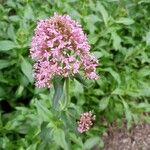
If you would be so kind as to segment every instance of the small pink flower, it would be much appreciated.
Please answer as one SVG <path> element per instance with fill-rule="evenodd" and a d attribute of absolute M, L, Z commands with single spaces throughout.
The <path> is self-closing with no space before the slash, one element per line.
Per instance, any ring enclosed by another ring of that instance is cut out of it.
<path fill-rule="evenodd" d="M 30 51 L 31 57 L 35 60 L 34 71 L 34 77 L 36 81 L 36 86 L 40 87 L 44 87 L 46 86 L 50 87 L 52 80 L 54 76 L 59 75 L 64 77 L 73 76 L 77 73 L 83 72 L 88 79 L 96 80 L 98 77 L 96 74 L 96 67 L 98 63 L 97 59 L 93 56 L 90 54 L 89 49 L 90 51 L 90 46 L 87 41 L 87 38 L 82 29 L 80 24 L 77 22 L 71 19 L 71 17 L 67 15 L 60 15 L 54 14 L 54 16 L 48 19 L 40 20 L 37 24 L 34 35 L 32 39 L 32 41 Z"/>
<path fill-rule="evenodd" d="M 81 133 L 85 132 L 89 130 L 93 124 L 93 122 L 95 119 L 95 115 L 93 115 L 91 111 L 87 112 L 86 112 L 82 114 L 81 115 L 80 120 L 76 123 L 78 124 L 78 128 L 77 128 L 80 133 Z"/>

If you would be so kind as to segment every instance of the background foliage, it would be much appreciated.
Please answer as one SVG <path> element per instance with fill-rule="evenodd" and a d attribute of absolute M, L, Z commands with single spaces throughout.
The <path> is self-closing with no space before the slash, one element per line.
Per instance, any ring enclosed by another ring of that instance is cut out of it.
<path fill-rule="evenodd" d="M 118 126 L 125 120 L 127 121 L 127 127 L 130 128 L 133 122 L 138 123 L 141 119 L 147 122 L 150 122 L 149 114 L 150 110 L 150 21 L 150 0 L 70 0 L 6 0 L 2 0 L 0 4 L 0 109 L 0 149 L 11 150 L 24 150 L 67 149 L 77 150 L 90 149 L 95 145 L 99 147 L 103 147 L 103 142 L 100 137 L 106 131 L 108 126 L 114 121 Z M 100 74 L 100 79 L 86 87 L 75 80 L 71 82 L 70 91 L 71 103 L 68 109 L 59 111 L 54 113 L 51 107 L 52 103 L 51 101 L 54 90 L 42 89 L 37 89 L 34 85 L 32 74 L 32 63 L 29 54 L 30 43 L 37 20 L 50 17 L 55 12 L 62 14 L 69 14 L 74 19 L 81 23 L 88 36 L 89 41 L 92 47 L 91 51 L 99 60 L 99 65 L 96 71 Z M 76 122 L 81 112 L 92 110 L 96 116 L 96 121 L 94 127 L 88 132 L 84 134 L 79 134 L 76 130 Z"/>

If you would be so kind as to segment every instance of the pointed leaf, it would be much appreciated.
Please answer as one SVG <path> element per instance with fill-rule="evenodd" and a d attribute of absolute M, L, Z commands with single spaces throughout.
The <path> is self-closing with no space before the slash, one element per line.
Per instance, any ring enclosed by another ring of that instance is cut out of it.
<path fill-rule="evenodd" d="M 52 119 L 52 115 L 51 111 L 50 111 L 46 108 L 47 107 L 43 105 L 42 102 L 43 101 L 38 101 L 38 99 L 35 103 L 35 107 L 36 106 L 39 117 L 44 121 L 50 121 L 51 117 Z"/>
<path fill-rule="evenodd" d="M 3 40 L 5 41 L 0 41 L 0 51 L 7 51 L 17 47 L 17 46 L 14 42 L 7 40 Z"/>
<path fill-rule="evenodd" d="M 64 83 L 64 79 L 60 77 L 56 77 L 53 81 L 54 87 L 54 91 L 55 89 L 54 95 L 52 100 L 53 106 L 55 109 L 58 105 L 58 103 L 63 93 Z"/>
<path fill-rule="evenodd" d="M 76 80 L 86 87 L 88 87 L 92 85 L 92 83 L 87 82 L 87 80 L 83 78 L 82 77 L 81 75 L 77 73 L 74 77 Z"/>
<path fill-rule="evenodd" d="M 112 35 L 113 45 L 114 49 L 116 49 L 116 50 L 120 49 L 121 45 L 120 46 L 121 40 L 121 39 L 119 35 L 115 32 L 112 32 L 111 37 Z"/>
<path fill-rule="evenodd" d="M 97 10 L 100 11 L 101 15 L 102 15 L 105 25 L 106 26 L 107 26 L 108 18 L 108 14 L 104 6 L 99 2 L 97 4 Z"/>
<path fill-rule="evenodd" d="M 11 63 L 7 60 L 5 60 L 1 59 L 0 62 L 0 69 L 2 69 L 8 67 L 10 64 Z"/>
<path fill-rule="evenodd" d="M 82 142 L 81 137 L 77 137 L 75 134 L 71 133 L 69 135 L 71 140 L 76 144 L 80 146 L 81 147 L 83 147 L 83 143 Z"/>
<path fill-rule="evenodd" d="M 146 38 L 145 38 L 147 46 L 148 45 L 150 45 L 150 32 L 147 32 L 146 34 Z"/>
<path fill-rule="evenodd" d="M 63 130 L 61 129 L 54 129 L 53 134 L 53 138 L 56 144 L 57 144 L 65 150 L 69 150 L 68 145 L 65 138 L 65 134 Z"/>
<path fill-rule="evenodd" d="M 111 68 L 104 68 L 106 69 L 101 69 L 102 71 L 106 71 L 110 73 L 114 78 L 117 82 L 119 85 L 121 82 L 121 80 L 119 74 Z"/>
<path fill-rule="evenodd" d="M 122 101 L 125 111 L 125 115 L 127 120 L 127 128 L 129 129 L 131 127 L 132 119 L 132 114 L 127 103 L 123 98 Z"/>
<path fill-rule="evenodd" d="M 115 22 L 118 23 L 126 25 L 130 25 L 134 23 L 134 20 L 130 18 L 120 17 L 122 18 L 118 18 L 120 19 Z"/>
<path fill-rule="evenodd" d="M 22 57 L 21 58 L 22 62 L 21 63 L 21 69 L 22 71 L 31 83 L 33 83 L 33 76 L 32 67 L 28 60 Z"/>
<path fill-rule="evenodd" d="M 100 137 L 93 137 L 88 139 L 87 139 L 85 143 L 84 144 L 84 149 L 87 150 L 85 149 L 90 150 L 91 149 L 100 142 Z"/>
<path fill-rule="evenodd" d="M 102 111 L 106 109 L 109 103 L 110 97 L 105 97 L 101 99 L 99 103 L 99 110 Z"/>
<path fill-rule="evenodd" d="M 10 25 L 8 28 L 7 32 L 8 36 L 11 40 L 15 41 L 16 38 L 14 26 L 11 24 Z"/>

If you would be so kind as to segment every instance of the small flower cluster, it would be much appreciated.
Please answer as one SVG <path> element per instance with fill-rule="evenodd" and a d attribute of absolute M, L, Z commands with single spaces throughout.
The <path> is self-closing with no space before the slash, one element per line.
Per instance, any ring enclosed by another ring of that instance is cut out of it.
<path fill-rule="evenodd" d="M 39 21 L 35 30 L 35 33 L 32 39 L 32 41 L 30 51 L 31 57 L 35 60 L 34 71 L 34 77 L 36 81 L 36 86 L 39 87 L 46 87 L 46 86 L 50 87 L 52 83 L 51 84 L 52 79 L 55 75 L 59 75 L 64 77 L 68 77 L 69 75 L 73 76 L 81 71 L 83 72 L 85 76 L 89 79 L 97 79 L 98 77 L 96 73 L 96 67 L 98 63 L 97 59 L 89 53 L 90 48 L 89 44 L 88 44 L 86 35 L 84 34 L 80 24 L 71 19 L 71 17 L 67 15 L 62 15 L 54 14 L 54 16 L 48 19 L 42 20 Z"/>
<path fill-rule="evenodd" d="M 81 115 L 80 120 L 76 123 L 78 123 L 78 131 L 81 133 L 88 131 L 93 124 L 93 122 L 95 119 L 95 115 L 93 115 L 91 111 L 87 112 L 86 112 L 82 114 Z"/>

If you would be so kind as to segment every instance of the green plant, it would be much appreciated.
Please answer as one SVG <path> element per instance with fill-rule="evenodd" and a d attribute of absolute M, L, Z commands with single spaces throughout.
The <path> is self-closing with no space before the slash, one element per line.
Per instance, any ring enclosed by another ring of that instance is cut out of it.
<path fill-rule="evenodd" d="M 90 149 L 95 145 L 104 146 L 100 136 L 106 131 L 109 124 L 115 121 L 119 126 L 125 118 L 129 129 L 134 122 L 139 122 L 141 118 L 145 121 L 150 122 L 149 116 L 150 108 L 149 96 L 150 90 L 150 58 L 150 27 L 149 23 L 150 17 L 150 2 L 145 0 L 124 1 L 114 0 L 106 0 L 102 1 L 90 0 L 81 1 L 75 0 L 58 0 L 54 1 L 50 0 L 39 1 L 25 0 L 9 0 L 1 2 L 0 8 L 0 84 L 0 103 L 1 109 L 0 114 L 0 149 L 23 149 L 32 150 L 37 149 L 41 150 L 46 148 L 49 149 L 60 149 L 60 147 L 64 149 Z M 54 92 L 53 88 L 49 91 L 46 89 L 39 89 L 34 87 L 33 82 L 31 65 L 33 62 L 28 58 L 31 39 L 36 22 L 38 19 L 51 17 L 55 12 L 62 14 L 67 13 L 82 24 L 92 47 L 90 51 L 100 60 L 97 69 L 100 75 L 100 79 L 93 83 L 82 83 L 89 86 L 84 86 L 79 83 L 80 79 L 70 82 L 69 94 L 70 98 L 70 106 L 67 111 L 63 110 L 57 113 L 52 111 L 52 100 Z M 96 121 L 92 129 L 88 132 L 84 134 L 79 134 L 76 130 L 76 121 L 81 112 L 92 110 L 96 115 Z"/>

